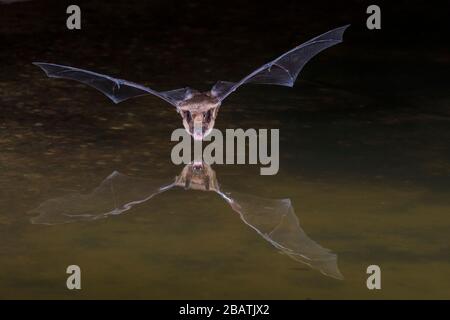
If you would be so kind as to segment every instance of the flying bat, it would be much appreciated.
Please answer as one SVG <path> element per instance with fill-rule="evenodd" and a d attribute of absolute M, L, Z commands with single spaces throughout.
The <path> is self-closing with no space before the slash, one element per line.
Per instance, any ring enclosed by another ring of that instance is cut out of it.
<path fill-rule="evenodd" d="M 157 91 L 139 84 L 105 75 L 68 66 L 39 62 L 33 63 L 45 71 L 48 77 L 69 79 L 78 81 L 91 86 L 101 91 L 116 104 L 133 97 L 152 94 L 164 100 L 176 108 L 177 112 L 181 115 L 184 128 L 196 140 L 201 140 L 212 131 L 222 101 L 242 85 L 250 83 L 259 84 L 269 84 L 292 87 L 304 66 L 310 59 L 323 50 L 341 42 L 343 38 L 343 34 L 349 25 L 330 30 L 290 50 L 273 60 L 258 68 L 237 82 L 219 81 L 208 91 L 202 92 L 188 87 L 167 91 Z"/>
<path fill-rule="evenodd" d="M 88 194 L 73 193 L 57 198 L 47 200 L 30 212 L 39 214 L 31 219 L 32 223 L 50 225 L 83 221 L 89 221 L 107 218 L 125 213 L 137 205 L 147 202 L 157 195 L 175 188 L 183 188 L 187 190 L 207 191 L 214 192 L 224 199 L 234 212 L 239 214 L 240 219 L 264 239 L 281 252 L 293 259 L 336 279 L 344 279 L 337 266 L 337 255 L 322 247 L 308 237 L 302 229 L 289 199 L 269 199 L 227 190 L 219 184 L 214 170 L 208 165 L 204 163 L 202 166 L 186 165 L 180 174 L 172 181 L 168 181 L 131 177 L 115 171 L 102 181 L 100 185 Z"/>

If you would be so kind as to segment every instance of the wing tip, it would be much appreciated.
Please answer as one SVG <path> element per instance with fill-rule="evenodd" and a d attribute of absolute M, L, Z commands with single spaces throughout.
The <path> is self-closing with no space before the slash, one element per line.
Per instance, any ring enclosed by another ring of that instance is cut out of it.
<path fill-rule="evenodd" d="M 32 64 L 40 68 L 43 68 L 40 66 L 44 63 L 40 62 L 32 62 Z"/>
<path fill-rule="evenodd" d="M 345 30 L 351 26 L 351 24 L 348 24 L 343 26 L 335 28 L 324 33 L 306 42 L 307 43 L 316 40 L 320 38 L 324 38 L 327 40 L 332 41 L 336 41 L 336 43 L 339 43 L 343 41 L 343 37 Z"/>
<path fill-rule="evenodd" d="M 39 62 L 32 62 L 32 64 L 38 66 L 38 67 L 42 67 L 44 65 L 48 65 L 51 63 Z"/>
<path fill-rule="evenodd" d="M 337 32 L 338 36 L 338 37 L 337 41 L 338 40 L 342 42 L 343 40 L 343 35 L 346 30 L 352 25 L 350 24 L 348 24 L 343 26 L 333 29 L 335 30 L 331 30 L 331 32 Z"/>
<path fill-rule="evenodd" d="M 47 76 L 50 77 L 50 74 L 48 70 L 46 70 L 45 65 L 49 65 L 49 63 L 39 62 L 32 62 L 32 64 L 38 67 L 43 71 L 44 71 Z"/>

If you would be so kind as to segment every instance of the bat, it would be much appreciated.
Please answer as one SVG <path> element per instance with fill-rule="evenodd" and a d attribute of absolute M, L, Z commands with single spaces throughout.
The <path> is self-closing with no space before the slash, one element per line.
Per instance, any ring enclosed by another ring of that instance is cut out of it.
<path fill-rule="evenodd" d="M 136 83 L 73 67 L 41 62 L 32 62 L 45 72 L 48 77 L 69 79 L 78 81 L 93 87 L 102 92 L 116 104 L 131 98 L 146 95 L 154 95 L 164 100 L 176 108 L 176 110 L 181 116 L 184 128 L 196 140 L 201 140 L 212 131 L 222 101 L 242 85 L 251 83 L 258 84 L 268 84 L 292 87 L 301 71 L 307 62 L 321 51 L 343 41 L 343 34 L 350 25 L 346 25 L 329 31 L 310 40 L 290 50 L 273 60 L 258 68 L 237 82 L 219 81 L 208 91 L 202 92 L 188 87 L 167 91 L 157 91 Z"/>
<path fill-rule="evenodd" d="M 215 172 L 210 166 L 204 163 L 201 167 L 190 164 L 186 165 L 180 174 L 171 182 L 156 180 L 130 177 L 115 171 L 102 181 L 100 185 L 87 195 L 75 193 L 45 201 L 30 213 L 39 214 L 31 219 L 31 223 L 51 225 L 81 221 L 89 221 L 101 219 L 125 213 L 135 206 L 150 200 L 157 195 L 177 187 L 192 190 L 217 193 L 239 216 L 243 222 L 274 247 L 291 258 L 321 272 L 323 274 L 338 279 L 344 279 L 337 265 L 337 255 L 322 247 L 308 237 L 302 229 L 289 199 L 268 199 L 231 191 L 228 191 L 219 185 Z"/>

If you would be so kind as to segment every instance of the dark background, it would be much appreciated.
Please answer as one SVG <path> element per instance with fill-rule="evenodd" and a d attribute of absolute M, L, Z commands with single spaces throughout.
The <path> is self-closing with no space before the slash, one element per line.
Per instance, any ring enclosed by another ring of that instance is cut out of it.
<path fill-rule="evenodd" d="M 159 1 L 130 0 L 126 1 L 75 1 L 82 8 L 82 30 L 70 31 L 66 29 L 66 7 L 74 1 L 38 0 L 0 6 L 1 68 L 28 66 L 32 60 L 47 61 L 84 67 L 92 66 L 109 71 L 113 68 L 120 74 L 121 69 L 137 66 L 130 76 L 137 80 L 158 84 L 157 80 L 160 75 L 173 78 L 181 77 L 185 82 L 202 84 L 224 78 L 236 79 L 260 64 L 288 49 L 316 35 L 345 24 L 352 24 L 345 36 L 345 45 L 340 48 L 338 53 L 343 57 L 340 62 L 345 65 L 345 77 L 351 84 L 372 91 L 361 79 L 378 77 L 381 83 L 377 90 L 388 90 L 394 84 L 410 90 L 420 89 L 423 84 L 446 85 L 443 66 L 448 67 L 449 53 L 445 31 L 448 31 L 448 8 L 444 2 L 416 1 L 393 1 L 387 2 L 353 1 Z M 373 3 L 380 5 L 382 12 L 382 30 L 369 31 L 365 26 L 367 6 Z M 359 63 L 366 57 L 371 57 L 372 63 Z M 416 81 L 404 84 L 415 75 Z M 328 60 L 320 55 L 318 59 Z M 179 85 L 185 85 L 174 80 Z"/>

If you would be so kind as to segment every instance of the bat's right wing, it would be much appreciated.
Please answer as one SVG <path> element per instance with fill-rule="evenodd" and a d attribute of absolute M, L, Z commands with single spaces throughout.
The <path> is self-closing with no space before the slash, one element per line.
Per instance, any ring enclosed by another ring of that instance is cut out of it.
<path fill-rule="evenodd" d="M 231 192 L 231 193 L 219 191 L 218 194 L 222 196 L 229 204 L 233 210 L 239 213 L 241 220 L 276 248 L 293 259 L 310 266 L 312 268 L 318 270 L 323 274 L 338 279 L 343 279 L 337 264 L 337 255 L 327 249 L 322 247 L 307 236 L 301 227 L 298 219 L 296 215 L 289 199 L 267 199 L 239 193 Z"/>
<path fill-rule="evenodd" d="M 89 71 L 68 66 L 38 62 L 34 62 L 33 64 L 39 67 L 45 72 L 48 77 L 75 80 L 95 88 L 103 93 L 115 103 L 119 103 L 130 98 L 151 94 L 156 96 L 177 107 L 180 102 L 190 95 L 191 91 L 189 87 L 169 91 L 159 92 L 151 89 L 139 84 L 128 81 Z"/>
<path fill-rule="evenodd" d="M 50 199 L 41 204 L 36 208 L 29 212 L 39 214 L 32 218 L 31 222 L 35 224 L 43 224 L 50 225 L 74 222 L 95 220 L 121 214 L 129 210 L 134 206 L 145 202 L 157 195 L 172 188 L 174 183 L 168 184 L 163 181 L 130 177 L 115 171 L 104 179 L 98 187 L 88 194 L 73 193 L 58 198 Z"/>
<path fill-rule="evenodd" d="M 301 71 L 310 59 L 325 49 L 342 42 L 343 38 L 343 34 L 349 25 L 346 25 L 329 31 L 310 40 L 288 51 L 277 58 L 255 70 L 241 80 L 237 82 L 218 81 L 211 90 L 212 94 L 221 101 L 242 85 L 247 83 L 266 84 L 278 85 L 292 87 Z"/>

